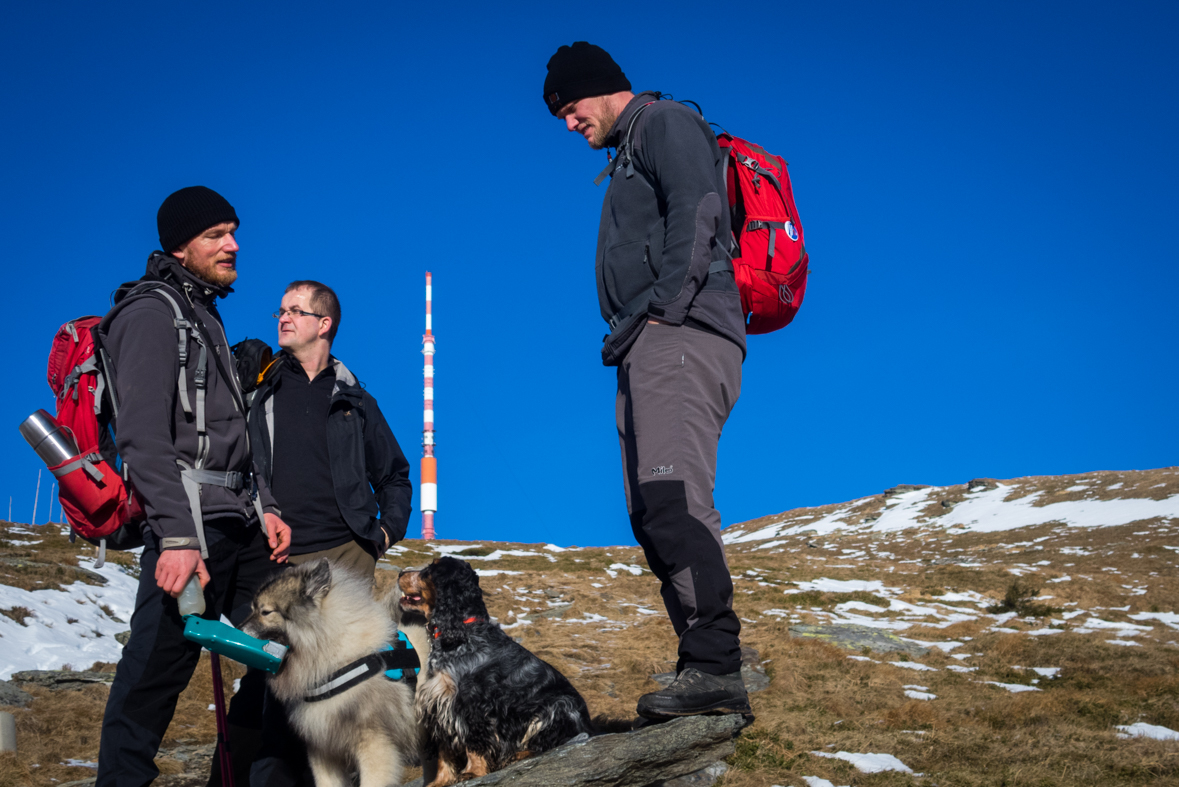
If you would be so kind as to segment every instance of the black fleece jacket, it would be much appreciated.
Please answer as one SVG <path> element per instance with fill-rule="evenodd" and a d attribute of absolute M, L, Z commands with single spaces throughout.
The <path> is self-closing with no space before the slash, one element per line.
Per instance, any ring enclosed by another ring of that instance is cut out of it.
<path fill-rule="evenodd" d="M 104 320 L 102 342 L 113 360 L 119 408 L 116 424 L 116 444 L 133 486 L 145 502 L 148 524 L 160 538 L 180 537 L 195 539 L 195 523 L 181 479 L 179 459 L 193 467 L 197 456 L 197 431 L 194 416 L 185 413 L 178 392 L 179 361 L 178 336 L 171 307 L 158 295 L 137 295 L 125 303 L 116 295 L 120 308 L 108 325 Z M 214 471 L 238 471 L 248 476 L 253 469 L 245 416 L 238 407 L 230 387 L 240 390 L 233 360 L 215 301 L 233 290 L 214 287 L 191 274 L 172 256 L 157 251 L 149 257 L 145 278 L 169 284 L 173 298 L 188 298 L 196 314 L 208 330 L 210 341 L 231 379 L 223 379 L 211 355 L 207 362 L 206 422 L 211 447 L 204 468 Z M 257 520 L 247 487 L 236 491 L 212 485 L 202 485 L 201 507 L 204 518 L 227 517 L 240 519 L 243 525 Z M 195 410 L 195 376 L 199 358 L 198 344 L 190 336 L 185 369 L 190 400 Z M 266 512 L 279 512 L 264 481 L 259 482 L 261 501 Z"/>
<path fill-rule="evenodd" d="M 374 398 L 362 388 L 356 377 L 334 356 L 335 381 L 327 421 L 327 445 L 333 485 L 340 514 L 358 538 L 383 544 L 385 531 L 389 532 L 391 545 L 404 538 L 412 508 L 412 485 L 409 479 L 409 464 Z M 258 467 L 268 484 L 273 475 L 274 417 L 275 390 L 282 385 L 283 374 L 273 376 L 258 389 L 249 416 L 251 438 L 255 447 Z M 296 364 L 284 351 L 277 354 L 278 362 Z M 293 533 L 293 540 L 298 551 L 299 533 Z"/>
<path fill-rule="evenodd" d="M 686 324 L 719 334 L 737 344 L 745 353 L 745 330 L 739 292 L 730 271 L 708 272 L 711 262 L 729 259 L 726 250 L 731 242 L 730 222 L 721 151 L 707 122 L 698 113 L 674 101 L 658 100 L 654 92 L 643 92 L 630 101 L 609 131 L 606 144 L 615 148 L 624 143 L 632 118 L 636 121 L 631 135 L 634 169 L 629 175 L 624 165 L 614 170 L 603 203 L 596 258 L 596 272 L 601 313 L 606 322 L 626 310 L 604 341 L 602 353 L 605 365 L 618 365 L 650 316 L 674 325 Z"/>

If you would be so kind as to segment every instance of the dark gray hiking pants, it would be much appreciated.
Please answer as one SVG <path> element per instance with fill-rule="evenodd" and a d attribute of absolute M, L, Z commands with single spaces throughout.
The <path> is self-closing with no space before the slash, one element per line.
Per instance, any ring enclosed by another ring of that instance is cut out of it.
<path fill-rule="evenodd" d="M 728 674 L 740 669 L 739 621 L 732 609 L 733 588 L 721 539 L 721 516 L 712 504 L 718 444 L 723 427 L 740 393 L 742 352 L 736 344 L 717 335 L 685 326 L 647 324 L 619 367 L 616 410 L 628 511 L 635 536 L 644 550 L 650 568 L 662 583 L 661 593 L 669 616 L 680 641 L 677 671 L 690 667 L 712 674 Z"/>

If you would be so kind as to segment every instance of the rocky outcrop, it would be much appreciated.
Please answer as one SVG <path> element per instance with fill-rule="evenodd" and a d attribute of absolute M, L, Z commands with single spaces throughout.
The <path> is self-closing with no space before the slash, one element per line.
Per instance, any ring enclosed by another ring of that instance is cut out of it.
<path fill-rule="evenodd" d="M 0 680 L 0 706 L 13 706 L 22 707 L 32 700 L 32 696 L 22 690 L 8 681 Z"/>
<path fill-rule="evenodd" d="M 808 625 L 798 624 L 790 627 L 789 632 L 792 637 L 817 639 L 847 650 L 859 652 L 866 648 L 878 653 L 891 652 L 902 652 L 914 657 L 925 656 L 929 649 L 905 640 L 885 630 L 854 624 L 826 625 Z"/>
<path fill-rule="evenodd" d="M 49 670 L 29 670 L 14 673 L 11 677 L 12 682 L 37 685 L 52 689 L 77 689 L 90 684 L 101 683 L 110 684 L 113 680 L 114 672 L 104 672 Z"/>
<path fill-rule="evenodd" d="M 882 493 L 882 499 L 889 499 L 901 494 L 922 489 L 930 488 L 930 485 L 918 484 L 898 484 Z"/>
<path fill-rule="evenodd" d="M 661 724 L 647 726 L 633 732 L 601 735 L 580 743 L 570 743 L 539 756 L 518 762 L 487 776 L 463 782 L 464 787 L 486 787 L 493 785 L 520 787 L 649 787 L 662 784 L 675 787 L 709 784 L 705 781 L 680 783 L 673 780 L 705 770 L 735 751 L 734 739 L 747 722 L 741 715 L 688 717 Z M 409 783 L 408 787 L 422 787 L 419 779 Z"/>
<path fill-rule="evenodd" d="M 729 766 L 721 760 L 705 768 L 690 774 L 658 783 L 652 787 L 712 787 L 721 776 L 729 770 Z"/>

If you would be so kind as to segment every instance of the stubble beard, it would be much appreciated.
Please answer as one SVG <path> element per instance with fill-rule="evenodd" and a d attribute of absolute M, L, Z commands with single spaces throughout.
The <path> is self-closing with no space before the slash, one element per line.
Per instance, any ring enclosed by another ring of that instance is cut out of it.
<path fill-rule="evenodd" d="M 601 104 L 601 114 L 595 120 L 595 125 L 589 143 L 592 150 L 600 150 L 606 147 L 606 140 L 617 119 L 617 115 L 607 101 L 603 100 Z"/>
<path fill-rule="evenodd" d="M 190 251 L 186 250 L 185 254 L 184 267 L 201 280 L 217 287 L 227 287 L 233 284 L 238 276 L 237 268 L 225 269 L 219 267 L 218 262 L 228 258 L 199 261 L 194 256 L 190 256 Z"/>

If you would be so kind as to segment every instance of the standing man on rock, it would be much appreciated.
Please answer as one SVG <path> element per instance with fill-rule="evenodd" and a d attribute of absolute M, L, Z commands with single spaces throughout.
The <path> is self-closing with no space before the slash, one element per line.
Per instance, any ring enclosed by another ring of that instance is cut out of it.
<path fill-rule="evenodd" d="M 193 576 L 199 577 L 207 602 L 204 617 L 215 620 L 224 613 L 235 625 L 247 617 L 254 592 L 286 557 L 291 538 L 264 481 L 256 481 L 243 399 L 216 300 L 227 296 L 237 275 L 236 211 L 219 193 L 199 185 L 173 192 L 159 208 L 157 220 L 161 249 L 150 256 L 144 278 L 116 292 L 116 305 L 99 326 L 103 345 L 113 362 L 118 404 L 116 444 L 134 489 L 142 499 L 147 516 L 138 590 L 130 635 L 119 662 L 104 714 L 97 777 L 97 787 L 144 787 L 160 774 L 153 761 L 178 701 L 199 660 L 201 646 L 185 639 L 176 599 Z"/>
<path fill-rule="evenodd" d="M 728 712 L 751 713 L 740 669 L 740 623 L 732 608 L 733 589 L 721 538 L 721 516 L 712 503 L 720 433 L 740 392 L 745 336 L 743 314 L 727 251 L 731 234 L 721 151 L 707 122 L 698 113 L 649 91 L 635 95 L 623 71 L 603 49 L 583 41 L 561 47 L 549 61 L 543 96 L 548 110 L 596 149 L 618 147 L 601 215 L 596 258 L 597 287 L 601 314 L 611 328 L 602 348 L 603 363 L 618 367 L 616 409 L 627 504 L 633 531 L 660 583 L 664 603 L 679 640 L 677 678 L 668 688 L 640 697 L 637 713 L 649 718 Z"/>

